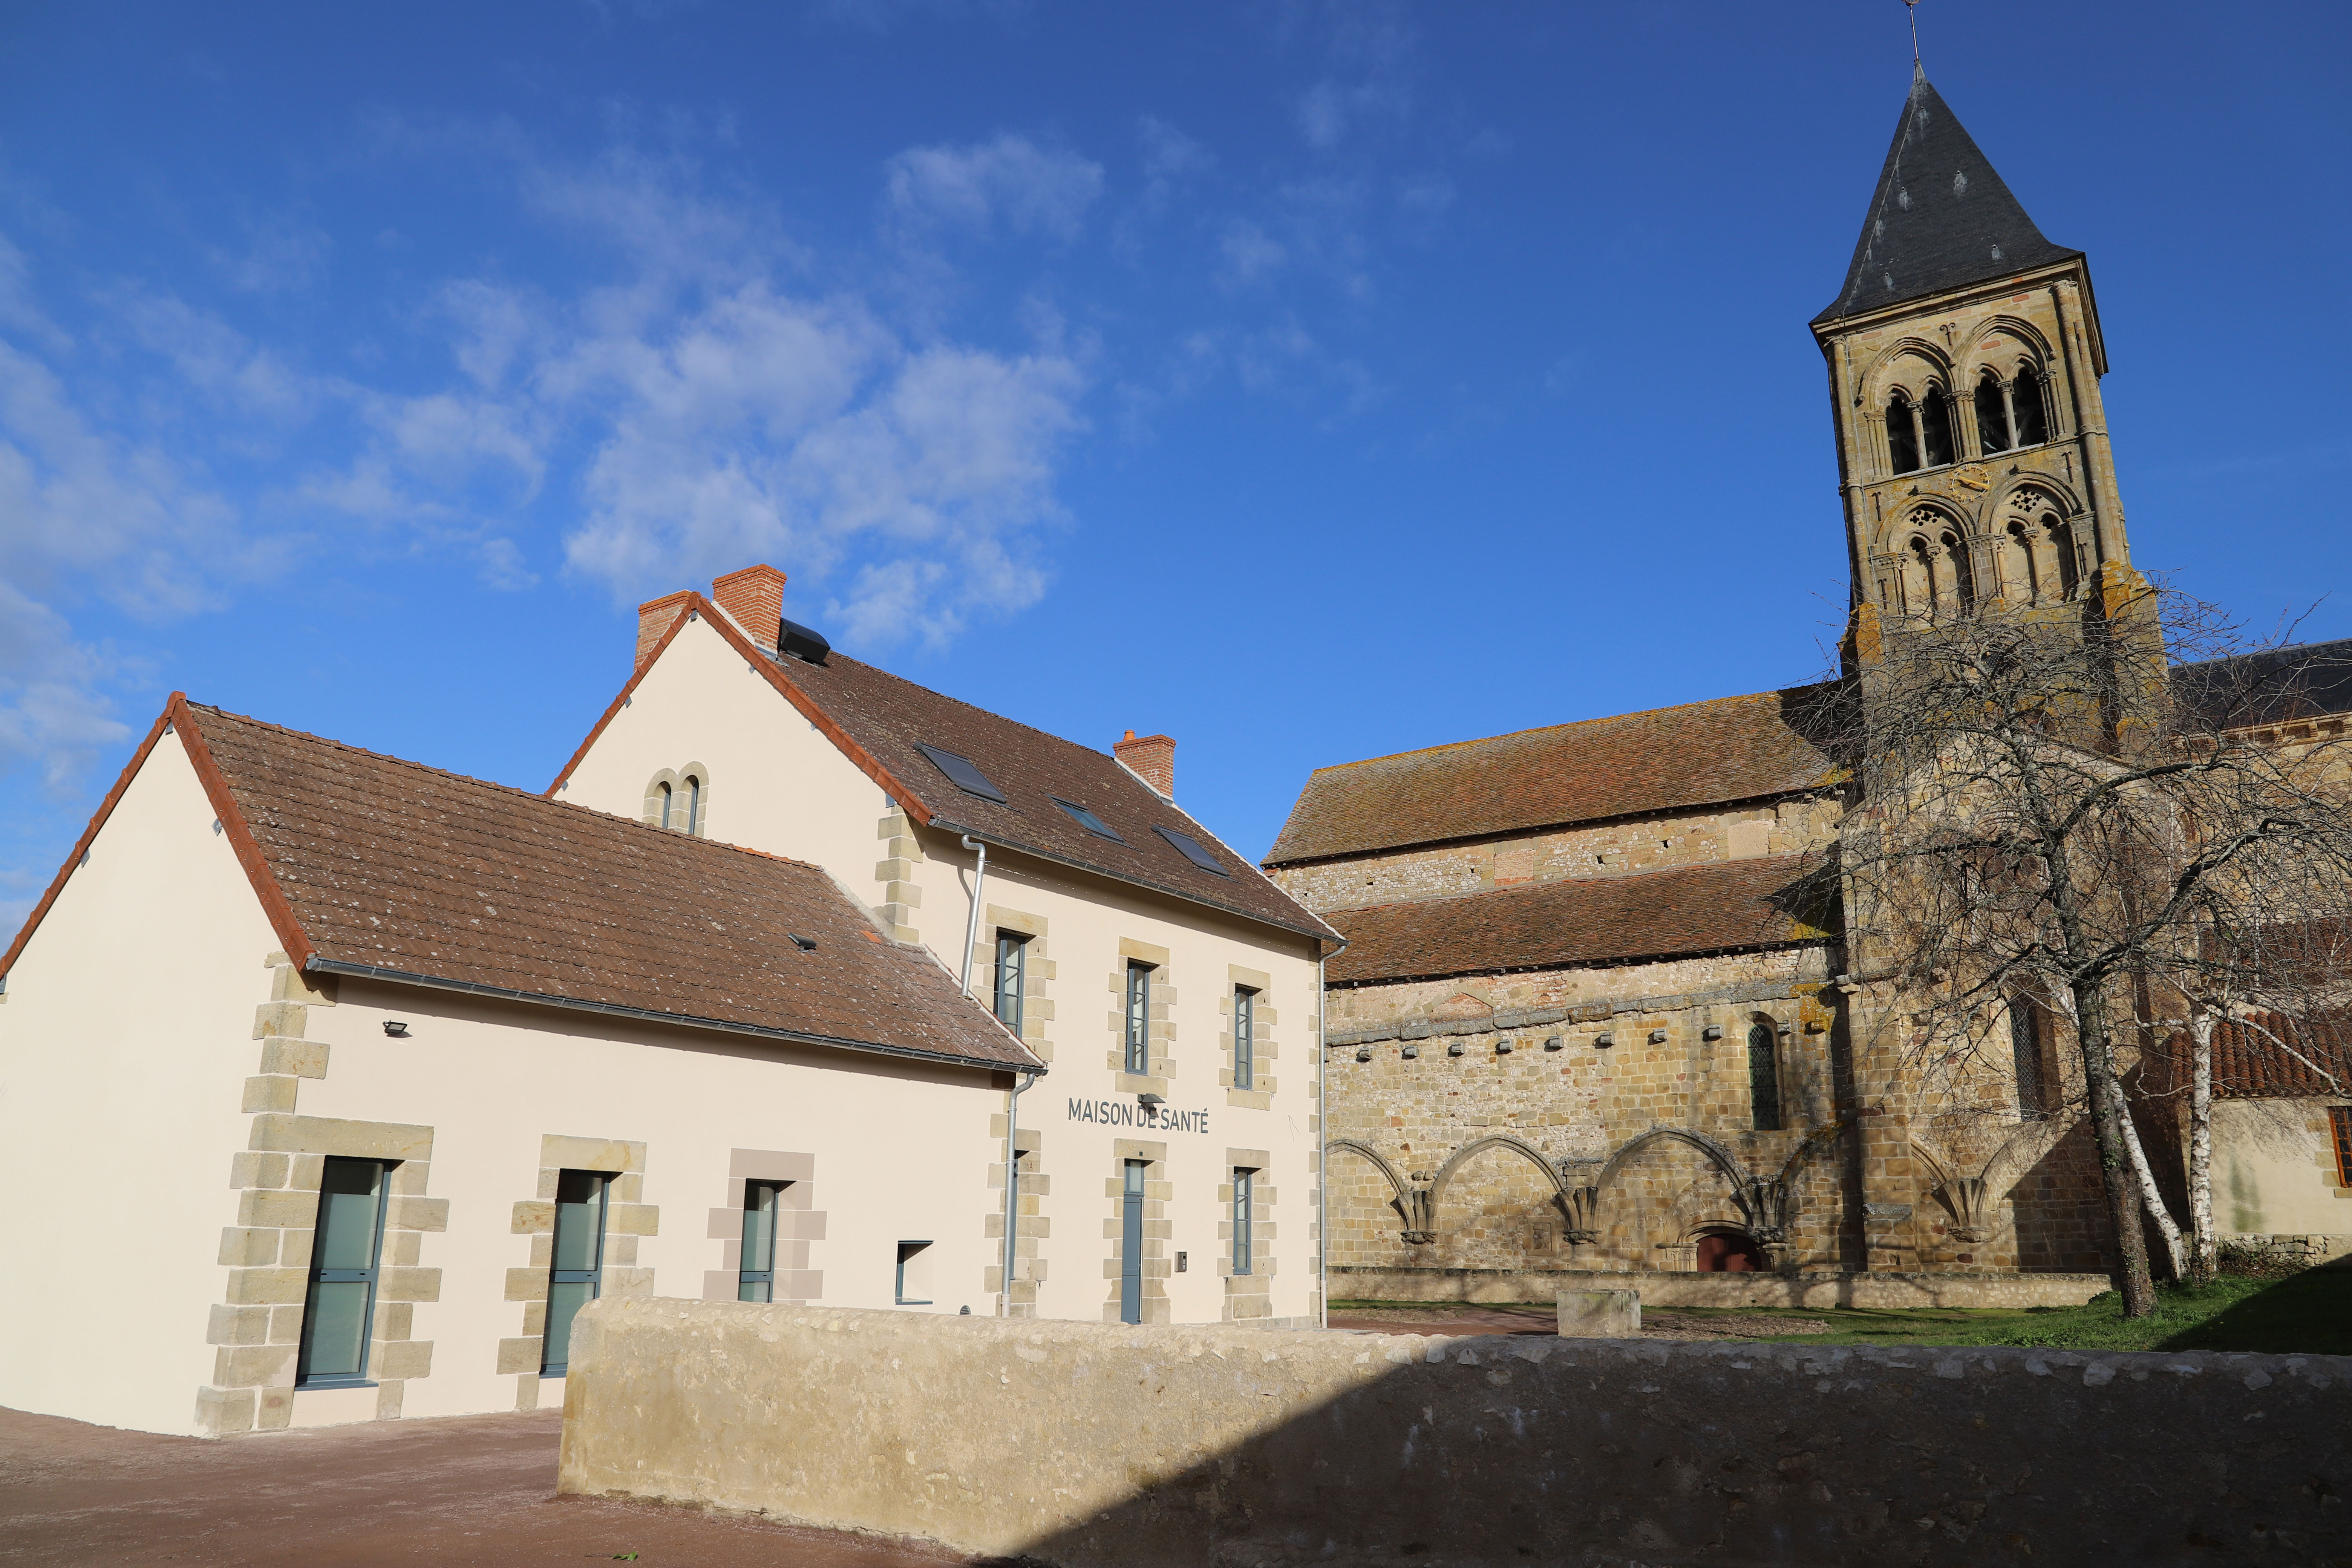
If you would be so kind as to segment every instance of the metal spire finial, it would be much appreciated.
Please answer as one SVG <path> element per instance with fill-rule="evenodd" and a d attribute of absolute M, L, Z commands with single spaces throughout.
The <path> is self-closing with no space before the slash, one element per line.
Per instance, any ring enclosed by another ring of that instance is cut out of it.
<path fill-rule="evenodd" d="M 1909 20 L 1912 40 L 1914 47 L 1915 70 L 1921 68 L 1916 21 L 1916 5 L 1919 0 L 1904 0 Z"/>

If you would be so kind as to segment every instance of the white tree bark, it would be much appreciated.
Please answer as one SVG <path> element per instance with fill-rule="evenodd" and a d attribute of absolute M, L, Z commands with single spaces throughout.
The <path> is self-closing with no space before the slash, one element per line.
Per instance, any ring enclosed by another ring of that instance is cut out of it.
<path fill-rule="evenodd" d="M 2165 1242 L 2175 1280 L 2188 1279 L 2188 1263 L 2181 1229 L 2169 1212 L 2157 1183 L 2128 1103 L 2120 1117 L 2122 1135 L 2147 1213 Z"/>
<path fill-rule="evenodd" d="M 2210 1171 L 2211 1158 L 2211 1039 L 2216 1019 L 2210 1010 L 2200 1007 L 2192 1016 L 2192 1074 L 2189 1137 L 2189 1180 L 2192 1245 L 2192 1277 L 2200 1280 L 2212 1279 L 2218 1268 L 2217 1243 L 2212 1214 Z"/>

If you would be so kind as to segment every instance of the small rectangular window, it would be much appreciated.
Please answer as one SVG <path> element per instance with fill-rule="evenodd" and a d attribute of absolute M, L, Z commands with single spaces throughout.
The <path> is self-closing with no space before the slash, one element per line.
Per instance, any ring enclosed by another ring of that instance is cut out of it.
<path fill-rule="evenodd" d="M 324 1161 L 297 1370 L 297 1386 L 310 1387 L 364 1385 L 381 1253 L 386 1164 L 383 1162 L 331 1157 Z"/>
<path fill-rule="evenodd" d="M 1052 801 L 1092 834 L 1115 842 L 1125 843 L 1124 839 L 1086 806 L 1057 797 L 1048 796 Z"/>
<path fill-rule="evenodd" d="M 1131 962 L 1128 964 L 1124 1041 L 1125 1070 L 1131 1074 L 1148 1074 L 1150 1063 L 1149 1047 L 1149 1023 L 1151 965 Z"/>
<path fill-rule="evenodd" d="M 938 747 L 918 742 L 917 747 L 956 787 L 967 794 L 999 804 L 1007 804 L 1007 797 L 971 759 Z"/>
<path fill-rule="evenodd" d="M 1748 1037 L 1748 1060 L 1751 1086 L 1752 1126 L 1759 1131 L 1777 1131 L 1783 1130 L 1777 1062 L 1776 1028 L 1769 1023 L 1759 1021 L 1751 1027 Z"/>
<path fill-rule="evenodd" d="M 2048 1113 L 2037 1017 L 2033 1005 L 2023 997 L 2012 997 L 2009 1005 L 2013 1071 L 2016 1084 L 2016 1099 L 2021 1120 L 2039 1119 Z"/>
<path fill-rule="evenodd" d="M 746 1182 L 740 1267 L 739 1300 L 749 1302 L 772 1302 L 778 1214 L 783 1181 L 754 1181 Z"/>
<path fill-rule="evenodd" d="M 1255 990 L 1236 985 L 1233 997 L 1234 1038 L 1233 1080 L 1234 1088 L 1246 1090 L 1254 1085 L 1255 1032 Z"/>
<path fill-rule="evenodd" d="M 1029 939 L 1026 935 L 1000 931 L 997 940 L 994 998 L 994 1016 L 1017 1037 L 1023 1030 L 1023 1005 L 1025 988 L 1025 953 Z"/>
<path fill-rule="evenodd" d="M 1191 835 L 1163 826 L 1155 826 L 1154 830 L 1196 867 L 1222 877 L 1230 875 L 1225 868 L 1206 847 Z"/>
<path fill-rule="evenodd" d="M 1232 1222 L 1232 1273 L 1237 1277 L 1252 1274 L 1254 1256 L 1252 1218 L 1255 1171 L 1237 1168 L 1233 1171 L 1234 1205 Z"/>
<path fill-rule="evenodd" d="M 2352 1187 L 2352 1107 L 2330 1107 L 2331 1127 L 2340 1186 Z"/>
<path fill-rule="evenodd" d="M 929 1274 L 928 1250 L 933 1244 L 929 1240 L 902 1240 L 897 1244 L 897 1265 L 894 1292 L 897 1304 L 932 1305 Z"/>
<path fill-rule="evenodd" d="M 562 1376 L 567 1363 L 572 1321 L 584 1304 L 601 1295 L 601 1274 L 610 1177 L 606 1173 L 566 1169 L 559 1173 L 541 1374 Z"/>

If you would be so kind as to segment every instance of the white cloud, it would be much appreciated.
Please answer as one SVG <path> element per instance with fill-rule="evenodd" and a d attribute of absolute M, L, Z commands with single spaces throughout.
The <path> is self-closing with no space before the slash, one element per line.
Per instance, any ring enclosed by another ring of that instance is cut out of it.
<path fill-rule="evenodd" d="M 1267 235 L 1259 226 L 1244 218 L 1230 221 L 1220 241 L 1224 277 L 1238 285 L 1255 282 L 1278 269 L 1288 258 L 1287 247 Z"/>
<path fill-rule="evenodd" d="M 102 654 L 76 641 L 64 616 L 0 580 L 0 776 L 24 769 L 36 770 L 50 786 L 67 784 L 91 765 L 100 752 L 118 747 L 130 734 L 129 727 L 113 717 L 113 705 L 100 689 L 110 671 Z"/>
<path fill-rule="evenodd" d="M 1070 152 L 1042 147 L 1017 133 L 1001 133 L 990 142 L 964 145 L 911 148 L 893 157 L 887 166 L 887 200 L 903 222 L 921 226 L 960 226 L 986 234 L 1000 223 L 1015 234 L 1041 234 L 1064 241 L 1076 237 L 1085 212 L 1102 192 L 1103 166 Z"/>

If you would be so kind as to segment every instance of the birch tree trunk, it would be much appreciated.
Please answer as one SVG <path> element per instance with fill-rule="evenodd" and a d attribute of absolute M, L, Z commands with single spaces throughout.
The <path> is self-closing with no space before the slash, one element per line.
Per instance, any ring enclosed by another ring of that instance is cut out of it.
<path fill-rule="evenodd" d="M 2088 1094 L 2090 1116 L 2117 1252 L 2125 1315 L 2129 1318 L 2146 1317 L 2155 1311 L 2156 1299 L 2139 1215 L 2142 1205 L 2125 1153 L 2124 1129 L 2129 1122 L 2114 1063 L 2105 999 L 2098 982 L 2079 982 L 2070 987 Z"/>
<path fill-rule="evenodd" d="M 2155 1176 L 2127 1101 L 2119 1106 L 2120 1134 L 2137 1184 L 2141 1203 L 2166 1246 L 2171 1275 L 2177 1281 L 2189 1279 L 2189 1266 L 2180 1228 L 2170 1214 Z M 2124 1100 L 2118 1084 L 2118 1100 Z"/>
<path fill-rule="evenodd" d="M 2211 1044 L 2215 1020 L 2210 1010 L 2199 1008 L 2192 1020 L 2192 1073 L 2189 1138 L 2189 1180 L 2192 1247 L 2191 1274 L 2200 1282 L 2211 1279 L 2218 1270 L 2218 1249 L 2212 1214 L 2210 1173 L 2211 1150 Z"/>

